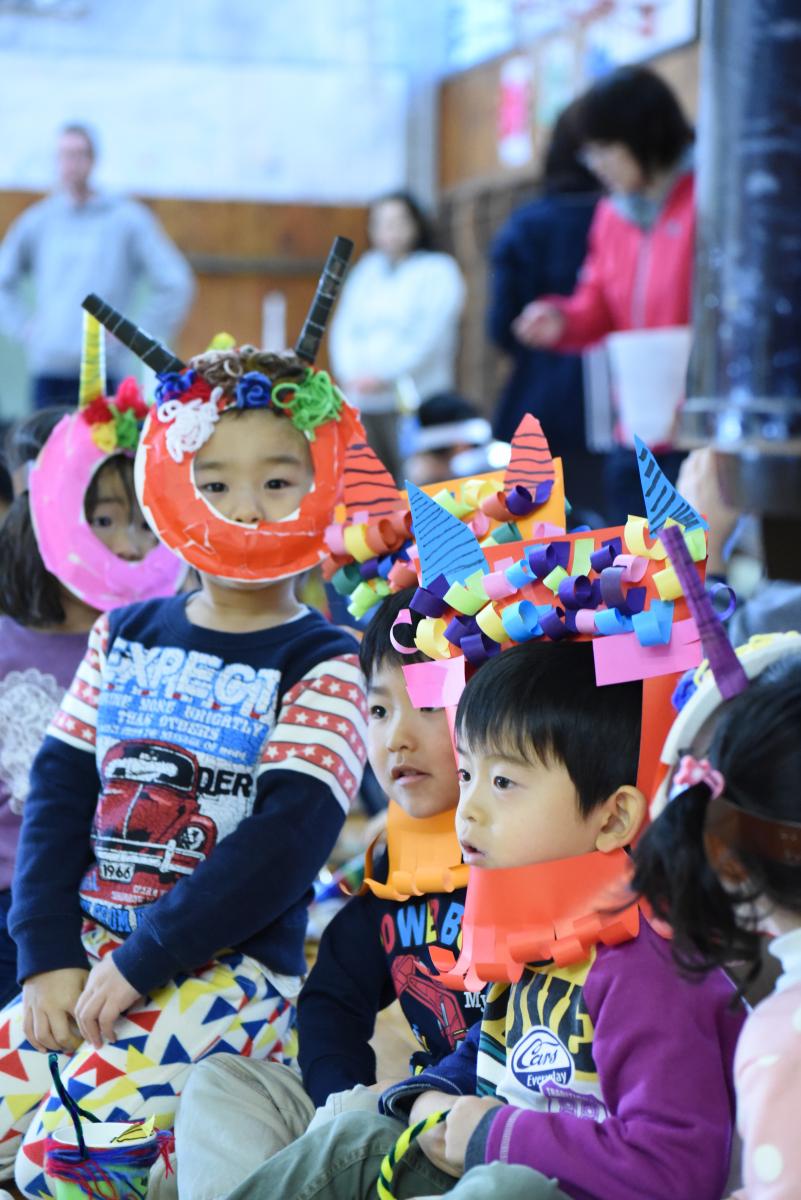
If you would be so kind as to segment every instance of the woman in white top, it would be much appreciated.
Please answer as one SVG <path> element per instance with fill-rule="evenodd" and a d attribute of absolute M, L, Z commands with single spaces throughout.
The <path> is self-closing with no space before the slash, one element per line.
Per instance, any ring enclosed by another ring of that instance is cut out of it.
<path fill-rule="evenodd" d="M 347 277 L 330 328 L 330 350 L 334 374 L 351 401 L 359 406 L 370 444 L 396 476 L 400 464 L 398 448 L 398 384 L 410 383 L 420 400 L 453 389 L 459 320 L 465 297 L 465 285 L 454 258 L 432 250 L 428 225 L 416 201 L 403 191 L 380 197 L 370 206 L 368 231 L 371 249 L 363 255 Z"/>

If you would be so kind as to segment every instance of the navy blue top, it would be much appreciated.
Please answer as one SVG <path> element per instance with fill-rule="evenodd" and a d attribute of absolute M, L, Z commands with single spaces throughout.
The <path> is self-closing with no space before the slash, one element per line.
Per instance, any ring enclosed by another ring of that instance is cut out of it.
<path fill-rule="evenodd" d="M 30 791 L 25 807 L 9 926 L 19 950 L 19 981 L 39 972 L 87 965 L 80 932 L 84 917 L 99 923 L 123 940 L 113 959 L 130 983 L 142 994 L 210 961 L 221 949 L 237 948 L 279 973 L 297 975 L 305 971 L 303 945 L 311 884 L 331 850 L 359 784 L 364 756 L 365 700 L 354 640 L 313 611 L 282 625 L 246 634 L 220 633 L 191 624 L 185 613 L 186 595 L 127 607 L 99 617 L 90 635 L 87 652 L 32 766 Z"/>
<path fill-rule="evenodd" d="M 427 948 L 434 943 L 457 953 L 466 892 L 463 888 L 452 892 L 413 897 L 401 902 L 381 899 L 369 893 L 352 898 L 326 929 L 321 940 L 318 958 L 298 1001 L 299 1058 L 305 1089 L 318 1107 L 333 1093 L 375 1082 L 375 1056 L 369 1044 L 378 1012 L 398 998 L 406 1020 L 422 1048 L 411 1057 L 413 1069 L 431 1066 L 453 1051 L 481 1016 L 484 996 L 447 990 L 433 972 Z M 376 879 L 385 880 L 387 869 L 386 854 L 376 865 Z"/>
<path fill-rule="evenodd" d="M 571 294 L 587 250 L 587 237 L 598 197 L 595 193 L 544 196 L 515 210 L 492 242 L 490 264 L 490 298 L 487 320 L 488 336 L 513 358 L 513 369 L 499 399 L 494 420 L 494 435 L 509 441 L 524 414 L 530 412 L 540 419 L 554 455 L 584 446 L 582 366 L 579 356 L 525 348 L 515 339 L 510 326 L 526 304 L 545 294 Z"/>

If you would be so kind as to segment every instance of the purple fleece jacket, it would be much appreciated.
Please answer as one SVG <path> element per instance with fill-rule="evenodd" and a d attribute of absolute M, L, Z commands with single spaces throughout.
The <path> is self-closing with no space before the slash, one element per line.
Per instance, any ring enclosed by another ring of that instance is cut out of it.
<path fill-rule="evenodd" d="M 615 947 L 598 946 L 582 984 L 575 983 L 566 1002 L 581 1028 L 592 1033 L 590 1062 L 584 1037 L 567 1037 L 563 1048 L 573 1060 L 554 1059 L 563 1066 L 561 1077 L 544 1080 L 530 1066 L 521 1070 L 514 1050 L 537 1028 L 562 1030 L 565 1004 L 552 1021 L 548 1016 L 549 992 L 556 973 L 554 967 L 528 968 L 519 984 L 491 989 L 480 1030 L 473 1028 L 457 1050 L 432 1069 L 389 1089 L 382 1098 L 382 1110 L 403 1118 L 417 1093 L 432 1088 L 456 1094 L 492 1095 L 506 1086 L 501 1075 L 516 1089 L 515 1102 L 489 1111 L 477 1128 L 468 1147 L 466 1167 L 497 1161 L 530 1166 L 555 1179 L 572 1200 L 690 1200 L 720 1200 L 727 1179 L 734 1117 L 733 1055 L 745 1014 L 742 1004 L 732 1009 L 733 986 L 721 971 L 693 981 L 679 975 L 666 944 L 643 920 L 638 938 Z M 582 1105 L 587 1078 L 594 1079 L 601 1098 Z M 505 1029 L 505 1053 L 498 1054 L 498 1028 Z M 517 1103 L 530 1087 L 531 1105 Z"/>

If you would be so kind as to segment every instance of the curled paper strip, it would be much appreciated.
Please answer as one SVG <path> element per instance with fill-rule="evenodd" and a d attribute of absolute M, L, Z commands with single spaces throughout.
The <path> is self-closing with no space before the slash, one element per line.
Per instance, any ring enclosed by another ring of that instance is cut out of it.
<path fill-rule="evenodd" d="M 570 545 L 566 542 L 556 542 L 530 548 L 528 552 L 528 560 L 532 571 L 538 578 L 543 579 L 551 573 L 557 566 L 562 567 L 565 572 L 569 562 L 570 552 Z"/>
<path fill-rule="evenodd" d="M 430 659 L 445 659 L 450 657 L 450 644 L 445 635 L 446 622 L 440 618 L 433 618 L 427 617 L 419 622 L 415 635 L 415 646 Z"/>
<path fill-rule="evenodd" d="M 505 607 L 501 614 L 501 620 L 508 637 L 515 642 L 524 642 L 542 635 L 542 630 L 537 607 L 529 601 L 524 600 Z"/>
<path fill-rule="evenodd" d="M 390 630 L 389 639 L 391 644 L 396 651 L 403 655 L 409 655 L 417 653 L 417 647 L 405 645 L 398 641 L 395 632 L 396 626 L 413 626 L 413 620 L 412 615 L 409 609 L 405 608 L 399 612 Z"/>

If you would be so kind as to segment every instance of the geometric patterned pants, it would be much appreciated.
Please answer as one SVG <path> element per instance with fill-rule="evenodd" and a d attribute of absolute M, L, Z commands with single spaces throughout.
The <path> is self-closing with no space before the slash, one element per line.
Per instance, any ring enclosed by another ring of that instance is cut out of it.
<path fill-rule="evenodd" d="M 225 1052 L 272 1060 L 294 1067 L 296 1058 L 295 1007 L 277 991 L 256 959 L 231 951 L 189 974 L 182 974 L 138 1002 L 115 1023 L 116 1042 L 104 1044 L 100 1050 L 83 1042 L 73 1054 L 60 1056 L 60 1073 L 68 1092 L 79 1104 L 105 1122 L 155 1117 L 157 1128 L 171 1129 L 177 1103 L 192 1064 L 214 1053 Z M 51 1087 L 47 1055 L 34 1049 L 24 1037 L 21 996 L 0 1012 L 0 1179 L 16 1178 L 17 1186 L 32 1200 L 52 1197 L 43 1171 L 45 1142 L 50 1131 L 71 1121 Z M 85 921 L 82 940 L 92 963 L 113 950 L 120 941 L 101 926 Z"/>

